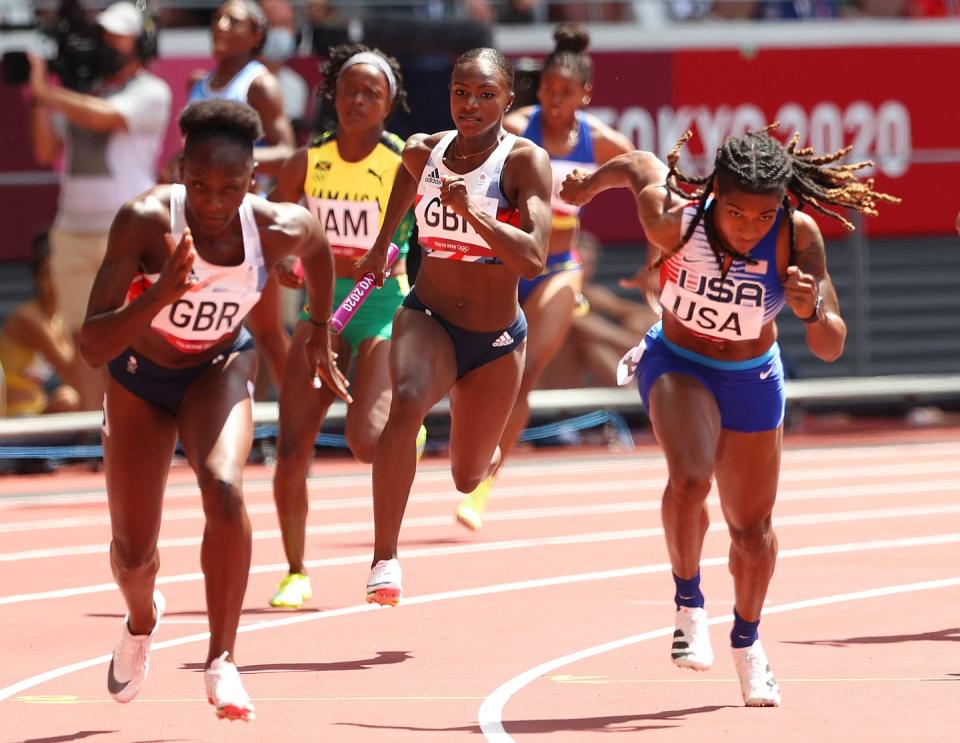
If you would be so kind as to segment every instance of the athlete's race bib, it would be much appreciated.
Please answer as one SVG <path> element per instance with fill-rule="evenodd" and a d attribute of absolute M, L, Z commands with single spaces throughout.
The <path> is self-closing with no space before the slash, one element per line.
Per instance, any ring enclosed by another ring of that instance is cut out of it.
<path fill-rule="evenodd" d="M 310 198 L 309 203 L 322 225 L 335 255 L 355 259 L 361 256 L 371 248 L 377 236 L 380 222 L 380 208 L 377 200 L 361 201 L 350 201 L 330 199 Z"/>
<path fill-rule="evenodd" d="M 163 308 L 153 319 L 150 326 L 162 335 L 175 347 L 183 353 L 197 353 L 212 347 L 216 342 L 237 330 L 245 317 L 260 297 L 248 291 L 218 290 L 214 287 L 208 287 L 202 292 L 193 293 L 188 292 L 175 302 Z"/>
<path fill-rule="evenodd" d="M 493 252 L 466 219 L 441 203 L 438 191 L 431 190 L 420 198 L 415 208 L 421 245 L 430 251 L 432 257 L 471 261 L 494 258 Z M 471 195 L 471 202 L 495 219 L 497 215 L 498 203 L 497 199 L 483 196 Z"/>
<path fill-rule="evenodd" d="M 758 339 L 764 322 L 764 285 L 758 281 L 738 281 L 728 277 L 722 279 L 718 276 L 695 273 L 685 268 L 680 268 L 676 281 L 668 280 L 664 285 L 660 299 L 663 309 L 670 312 L 686 327 L 696 333 L 718 339 L 736 341 Z"/>

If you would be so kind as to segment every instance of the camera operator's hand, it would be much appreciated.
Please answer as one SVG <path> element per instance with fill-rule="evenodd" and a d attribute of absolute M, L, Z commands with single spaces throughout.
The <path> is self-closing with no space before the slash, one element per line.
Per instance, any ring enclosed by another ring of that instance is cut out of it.
<path fill-rule="evenodd" d="M 30 72 L 29 83 L 32 95 L 37 100 L 41 102 L 45 102 L 45 98 L 49 89 L 47 70 L 47 63 L 44 58 L 34 53 L 28 53 L 27 55 L 30 67 Z"/>

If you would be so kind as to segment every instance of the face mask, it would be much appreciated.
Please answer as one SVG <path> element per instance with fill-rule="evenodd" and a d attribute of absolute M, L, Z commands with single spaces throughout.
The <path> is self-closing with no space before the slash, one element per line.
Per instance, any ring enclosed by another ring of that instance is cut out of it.
<path fill-rule="evenodd" d="M 292 31 L 286 28 L 276 27 L 268 30 L 263 48 L 260 55 L 266 60 L 272 62 L 283 62 L 290 58 L 294 53 L 296 44 L 294 35 Z"/>
<path fill-rule="evenodd" d="M 118 72 L 127 64 L 131 57 L 120 52 L 105 42 L 100 42 L 97 52 L 99 74 L 102 79 L 110 78 Z"/>

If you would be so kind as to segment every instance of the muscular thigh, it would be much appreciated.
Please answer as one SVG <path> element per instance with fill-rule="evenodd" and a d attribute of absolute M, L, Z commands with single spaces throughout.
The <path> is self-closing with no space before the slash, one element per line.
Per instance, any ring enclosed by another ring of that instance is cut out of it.
<path fill-rule="evenodd" d="M 391 341 L 381 338 L 371 337 L 363 341 L 359 346 L 351 386 L 351 394 L 354 400 L 348 409 L 348 426 L 356 425 L 367 426 L 382 430 L 389 410 L 391 395 L 389 363 Z"/>
<path fill-rule="evenodd" d="M 407 404 L 415 402 L 426 412 L 447 393 L 456 378 L 456 361 L 453 345 L 448 335 L 438 321 L 420 311 L 402 307 L 395 316 L 389 358 L 393 392 L 393 404 L 400 402 Z"/>
<path fill-rule="evenodd" d="M 451 419 L 450 452 L 451 459 L 461 462 L 472 462 L 483 466 L 487 465 L 502 435 L 518 394 L 525 361 L 524 356 L 525 346 L 473 370 L 456 382 L 450 392 Z"/>
<path fill-rule="evenodd" d="M 205 478 L 212 477 L 238 483 L 251 446 L 253 429 L 251 392 L 257 366 L 256 352 L 251 349 L 230 354 L 225 362 L 211 366 L 190 388 L 181 402 L 177 418 L 177 423 L 185 455 L 203 485 Z"/>
<path fill-rule="evenodd" d="M 133 394 L 107 375 L 102 433 L 107 494 L 114 537 L 128 545 L 155 545 L 160 526 L 163 495 L 176 440 L 176 422 L 170 414 Z"/>
<path fill-rule="evenodd" d="M 772 511 L 776 497 L 779 478 L 782 432 L 782 426 L 771 430 L 751 433 L 723 430 L 718 450 L 717 485 L 723 511 L 729 526 L 736 528 L 746 528 L 767 517 Z"/>
<path fill-rule="evenodd" d="M 655 436 L 664 452 L 671 478 L 683 476 L 712 477 L 715 468 L 717 449 L 721 432 L 720 413 L 714 396 L 698 378 L 679 373 L 667 373 L 659 377 L 649 390 L 648 411 Z"/>

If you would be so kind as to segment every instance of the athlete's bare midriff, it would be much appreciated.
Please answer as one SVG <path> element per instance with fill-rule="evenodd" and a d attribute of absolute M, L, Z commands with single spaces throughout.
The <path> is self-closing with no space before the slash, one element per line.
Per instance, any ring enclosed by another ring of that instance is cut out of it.
<path fill-rule="evenodd" d="M 707 357 L 721 361 L 743 361 L 763 355 L 777 339 L 777 327 L 775 321 L 771 320 L 762 327 L 759 338 L 741 341 L 713 340 L 698 336 L 688 329 L 669 311 L 664 311 L 663 316 L 663 332 L 667 340 L 685 349 Z"/>
<path fill-rule="evenodd" d="M 502 265 L 458 262 L 424 257 L 414 288 L 420 301 L 443 316 L 449 322 L 464 329 L 479 332 L 493 332 L 508 326 L 516 320 L 520 309 L 517 297 L 518 276 Z"/>
<path fill-rule="evenodd" d="M 172 346 L 164 337 L 154 330 L 147 328 L 136 336 L 130 343 L 130 347 L 139 354 L 160 366 L 177 369 L 190 367 L 199 365 L 229 351 L 232 347 L 236 338 L 241 331 L 240 329 L 215 343 L 212 347 L 201 352 L 193 353 L 185 353 Z"/>

